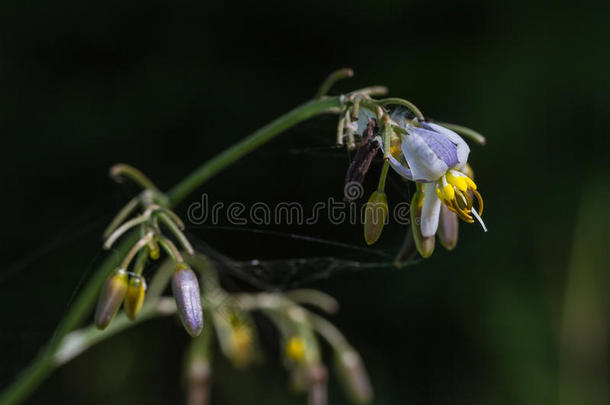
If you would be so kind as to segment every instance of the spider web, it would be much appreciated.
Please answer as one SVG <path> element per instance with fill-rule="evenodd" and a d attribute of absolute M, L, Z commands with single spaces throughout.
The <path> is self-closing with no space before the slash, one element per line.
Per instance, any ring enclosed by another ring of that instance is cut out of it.
<path fill-rule="evenodd" d="M 254 288 L 269 291 L 290 289 L 334 276 L 341 273 L 352 272 L 375 268 L 387 268 L 393 266 L 393 252 L 294 233 L 282 232 L 272 230 L 231 226 L 208 225 L 196 227 L 235 232 L 256 234 L 269 237 L 284 238 L 312 245 L 320 245 L 333 248 L 338 254 L 331 256 L 297 257 L 292 258 L 270 259 L 253 258 L 246 260 L 236 260 L 220 252 L 189 231 L 188 236 L 195 248 L 214 262 L 221 276 L 226 276 Z M 7 266 L 0 274 L 0 285 L 5 284 L 17 274 L 24 271 L 33 271 L 35 263 L 57 250 L 64 248 L 83 236 L 100 231 L 109 220 L 111 216 L 103 216 L 81 226 L 75 231 L 73 226 L 58 233 L 58 237 L 34 250 L 27 256 Z M 246 159 L 267 159 L 271 156 L 282 154 L 315 156 L 343 160 L 347 168 L 351 159 L 351 154 L 347 149 L 339 150 L 335 145 L 328 145 L 328 136 L 313 135 L 313 142 L 323 144 L 298 148 L 262 149 L 255 157 L 251 156 Z M 95 267 L 104 252 L 100 249 L 77 284 L 68 305 L 73 301 L 78 291 Z M 407 188 L 398 184 L 398 180 L 388 177 L 389 185 L 408 201 L 409 197 Z M 121 195 L 120 201 L 125 199 L 125 192 L 119 188 L 116 195 Z"/>

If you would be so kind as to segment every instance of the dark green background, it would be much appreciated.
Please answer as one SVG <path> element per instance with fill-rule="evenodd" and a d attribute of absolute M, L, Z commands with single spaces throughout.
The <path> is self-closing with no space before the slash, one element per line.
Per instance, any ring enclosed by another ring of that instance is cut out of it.
<path fill-rule="evenodd" d="M 387 267 L 357 271 L 340 271 L 305 286 L 321 288 L 339 298 L 343 309 L 332 319 L 360 351 L 370 372 L 378 404 L 539 404 L 608 403 L 606 270 L 608 261 L 609 145 L 610 36 L 608 3 L 566 2 L 314 2 L 75 2 L 4 2 L 0 8 L 0 113 L 3 232 L 0 304 L 2 308 L 0 386 L 9 383 L 50 337 L 82 283 L 103 257 L 99 233 L 112 214 L 136 190 L 110 182 L 106 169 L 117 161 L 134 164 L 166 190 L 196 167 L 248 133 L 311 97 L 328 71 L 345 66 L 354 67 L 357 77 L 336 87 L 335 93 L 373 84 L 388 85 L 393 95 L 411 99 L 430 117 L 471 126 L 488 136 L 487 147 L 472 146 L 471 162 L 486 203 L 487 234 L 476 225 L 464 225 L 456 252 L 439 251 L 425 262 L 400 270 Z M 155 404 L 180 403 L 182 396 L 181 361 L 188 337 L 173 319 L 150 322 L 102 344 L 56 372 L 28 402 L 34 404 Z M 345 151 L 333 149 L 335 120 L 322 116 L 298 126 L 213 179 L 188 199 L 195 202 L 204 191 L 212 201 L 302 201 L 307 207 L 332 195 L 340 199 L 348 160 Z M 214 404 L 304 403 L 304 398 L 290 395 L 272 333 L 262 333 L 269 355 L 265 364 L 241 374 L 218 356 L 214 365 Z M 278 237 L 204 227 L 190 227 L 190 235 L 237 259 L 331 256 L 350 258 L 352 251 Z M 364 246 L 361 227 L 320 224 L 309 227 L 273 227 L 269 229 Z M 377 249 L 393 253 L 406 231 L 395 224 L 387 228 Z M 330 392 L 332 405 L 346 402 L 333 377 Z M 405 193 L 393 184 L 389 204 L 397 204 Z M 367 183 L 371 192 L 379 169 L 375 166 Z M 184 216 L 188 202 L 177 208 Z"/>

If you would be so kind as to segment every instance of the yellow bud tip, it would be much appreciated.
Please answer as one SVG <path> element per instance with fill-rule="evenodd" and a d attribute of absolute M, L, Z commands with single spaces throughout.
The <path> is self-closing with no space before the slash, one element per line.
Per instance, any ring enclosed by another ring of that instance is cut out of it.
<path fill-rule="evenodd" d="M 140 311 L 143 305 L 145 297 L 146 287 L 146 283 L 143 277 L 139 276 L 135 276 L 130 279 L 128 286 L 124 304 L 125 313 L 129 319 L 134 320 Z"/>
<path fill-rule="evenodd" d="M 154 241 L 148 245 L 149 255 L 149 256 L 152 260 L 156 260 L 160 258 L 160 250 L 158 244 Z"/>
<path fill-rule="evenodd" d="M 300 362 L 304 359 L 305 355 L 305 346 L 303 340 L 297 337 L 291 337 L 286 345 L 286 357 L 295 362 Z"/>

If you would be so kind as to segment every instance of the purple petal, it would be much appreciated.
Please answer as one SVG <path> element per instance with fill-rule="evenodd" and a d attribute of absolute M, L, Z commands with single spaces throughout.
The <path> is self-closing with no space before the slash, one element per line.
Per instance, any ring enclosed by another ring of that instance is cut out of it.
<path fill-rule="evenodd" d="M 457 152 L 457 146 L 444 135 L 432 130 L 416 127 L 411 127 L 407 129 L 407 131 L 416 135 L 419 135 L 429 147 L 436 155 L 440 159 L 445 162 L 449 168 L 453 167 L 459 163 Z"/>

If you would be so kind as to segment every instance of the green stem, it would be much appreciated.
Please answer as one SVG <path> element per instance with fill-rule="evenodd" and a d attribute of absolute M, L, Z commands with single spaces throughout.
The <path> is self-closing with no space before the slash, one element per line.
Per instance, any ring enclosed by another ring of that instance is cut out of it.
<path fill-rule="evenodd" d="M 118 262 L 116 258 L 124 256 L 137 239 L 134 232 L 120 244 L 116 254 L 107 258 L 97 270 L 72 304 L 68 313 L 60 322 L 53 337 L 34 360 L 12 384 L 7 387 L 0 396 L 0 405 L 11 405 L 20 403 L 52 372 L 55 367 L 53 363 L 54 354 L 61 343 L 66 334 L 80 325 L 90 313 L 97 298 L 99 292 L 108 274 L 117 266 Z M 239 159 L 262 145 L 289 128 L 312 117 L 326 112 L 330 109 L 340 107 L 339 97 L 330 97 L 307 102 L 273 121 L 245 138 L 201 166 L 173 188 L 168 195 L 172 206 L 177 204 L 206 181 Z M 144 186 L 156 190 L 155 186 L 147 179 L 132 171 L 130 166 L 121 165 L 117 171 L 122 174 L 127 174 Z"/>
<path fill-rule="evenodd" d="M 385 98 L 387 99 L 377 100 L 377 103 L 384 105 L 400 105 L 405 107 L 412 111 L 416 116 L 419 120 L 423 121 L 424 119 L 423 113 L 412 103 L 410 101 L 399 98 Z"/>
<path fill-rule="evenodd" d="M 378 191 L 379 191 L 383 192 L 385 188 L 385 185 L 389 167 L 389 160 L 384 160 L 384 163 L 382 167 L 382 171 L 380 177 L 378 185 Z"/>
<path fill-rule="evenodd" d="M 5 389 L 0 397 L 0 404 L 5 405 L 19 404 L 54 370 L 53 356 L 66 334 L 81 324 L 86 317 L 90 314 L 99 293 L 109 273 L 119 265 L 119 257 L 127 253 L 128 248 L 137 241 L 137 234 L 133 233 L 120 244 L 116 254 L 107 258 L 94 274 L 77 298 L 71 305 L 68 313 L 60 322 L 52 338 L 32 362 L 12 384 Z"/>
<path fill-rule="evenodd" d="M 324 113 L 329 109 L 335 107 L 340 107 L 340 102 L 339 97 L 331 97 L 310 101 L 296 108 L 266 125 L 224 151 L 201 166 L 169 191 L 170 206 L 174 206 L 181 201 L 189 194 L 212 177 L 239 159 L 262 145 L 289 128 L 314 116 Z"/>
<path fill-rule="evenodd" d="M 120 176 L 126 176 L 132 180 L 141 187 L 146 190 L 152 190 L 155 194 L 160 195 L 162 194 L 158 188 L 154 184 L 151 180 L 146 177 L 140 170 L 136 168 L 126 164 L 117 164 L 111 168 L 110 173 L 113 178 L 116 178 Z"/>
<path fill-rule="evenodd" d="M 315 96 L 316 99 L 323 98 L 321 97 L 325 96 L 335 83 L 340 80 L 353 77 L 354 73 L 352 69 L 347 68 L 343 68 L 335 71 L 328 76 L 322 84 L 319 89 Z"/>

